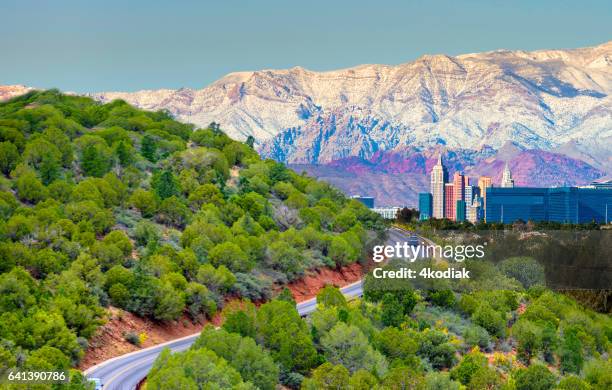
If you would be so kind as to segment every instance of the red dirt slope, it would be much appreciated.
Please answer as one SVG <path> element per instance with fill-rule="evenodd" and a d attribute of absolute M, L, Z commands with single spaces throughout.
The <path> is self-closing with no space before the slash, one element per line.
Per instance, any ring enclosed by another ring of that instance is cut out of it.
<path fill-rule="evenodd" d="M 89 347 L 78 368 L 83 370 L 111 358 L 144 348 L 200 332 L 205 324 L 194 324 L 185 316 L 179 320 L 168 323 L 158 323 L 135 315 L 120 309 L 112 307 L 107 312 L 107 322 L 97 330 L 95 335 L 89 341 Z M 296 301 L 300 302 L 314 297 L 321 288 L 328 284 L 340 287 L 350 284 L 361 279 L 363 269 L 360 264 L 353 264 L 337 270 L 326 268 L 314 271 L 309 275 L 288 285 Z M 125 334 L 129 332 L 137 334 L 145 333 L 147 338 L 140 348 L 126 341 Z M 221 321 L 218 313 L 211 323 L 218 325 Z"/>
<path fill-rule="evenodd" d="M 287 286 L 291 291 L 296 301 L 299 302 L 315 297 L 319 290 L 326 285 L 330 284 L 338 287 L 342 287 L 357 281 L 361 279 L 363 275 L 363 266 L 357 263 L 356 263 L 337 269 L 324 268 L 314 271 L 309 275 L 297 281 L 291 283 Z"/>

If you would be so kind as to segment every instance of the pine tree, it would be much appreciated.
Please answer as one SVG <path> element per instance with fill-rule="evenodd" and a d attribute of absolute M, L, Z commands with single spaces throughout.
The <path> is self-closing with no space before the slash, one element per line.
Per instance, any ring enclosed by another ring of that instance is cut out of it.
<path fill-rule="evenodd" d="M 403 309 L 400 303 L 394 295 L 390 293 L 386 293 L 382 300 L 382 312 L 381 317 L 382 323 L 386 326 L 394 326 L 399 327 L 404 320 L 404 316 Z"/>
<path fill-rule="evenodd" d="M 82 153 L 82 158 L 81 165 L 84 172 L 87 176 L 101 177 L 108 171 L 109 167 L 109 163 L 105 157 L 98 149 L 94 144 L 86 146 Z"/>
<path fill-rule="evenodd" d="M 154 190 L 158 197 L 163 200 L 172 196 L 180 194 L 180 190 L 179 185 L 177 180 L 173 174 L 170 170 L 165 170 L 154 176 L 152 181 Z"/>
<path fill-rule="evenodd" d="M 14 169 L 18 162 L 20 157 L 17 147 L 13 143 L 9 142 L 0 142 L 0 172 L 7 174 Z"/>
<path fill-rule="evenodd" d="M 570 329 L 565 336 L 559 352 L 559 355 L 561 363 L 561 368 L 562 372 L 580 373 L 584 362 L 584 359 L 582 351 L 582 344 L 576 333 L 576 330 Z"/>
<path fill-rule="evenodd" d="M 155 140 L 152 136 L 147 134 L 143 137 L 141 145 L 141 154 L 147 159 L 152 162 L 155 162 L 157 159 L 156 151 L 157 153 L 157 145 Z"/>
<path fill-rule="evenodd" d="M 115 152 L 121 166 L 125 167 L 131 164 L 133 160 L 130 149 L 127 147 L 123 141 L 120 141 L 117 146 Z"/>
<path fill-rule="evenodd" d="M 214 134 L 221 134 L 222 132 L 220 128 L 220 124 L 214 122 L 214 121 L 209 124 L 208 128 L 212 130 Z"/>
<path fill-rule="evenodd" d="M 246 144 L 247 145 L 253 149 L 254 149 L 254 145 L 255 139 L 252 135 L 249 135 L 246 140 L 245 142 Z"/>
<path fill-rule="evenodd" d="M 42 160 L 41 164 L 39 168 L 41 179 L 44 185 L 48 185 L 56 179 L 59 178 L 60 172 L 60 167 L 59 162 L 49 155 L 46 155 Z"/>

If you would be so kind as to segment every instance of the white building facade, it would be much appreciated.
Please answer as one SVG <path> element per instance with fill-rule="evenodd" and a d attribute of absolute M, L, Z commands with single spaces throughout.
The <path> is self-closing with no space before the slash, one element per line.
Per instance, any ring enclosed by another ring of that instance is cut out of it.
<path fill-rule="evenodd" d="M 379 207 L 377 208 L 372 208 L 371 210 L 382 216 L 385 219 L 396 219 L 397 213 L 400 209 L 400 207 Z"/>
<path fill-rule="evenodd" d="M 444 207 L 445 203 L 444 194 L 444 187 L 448 177 L 447 171 L 443 165 L 441 155 L 439 155 L 437 163 L 433 168 L 431 174 L 431 189 L 430 189 L 432 196 L 432 217 L 438 219 L 444 218 Z"/>
<path fill-rule="evenodd" d="M 501 185 L 502 188 L 513 188 L 514 186 L 514 182 L 512 178 L 511 172 L 509 168 L 508 163 L 506 163 L 504 169 L 502 176 Z"/>

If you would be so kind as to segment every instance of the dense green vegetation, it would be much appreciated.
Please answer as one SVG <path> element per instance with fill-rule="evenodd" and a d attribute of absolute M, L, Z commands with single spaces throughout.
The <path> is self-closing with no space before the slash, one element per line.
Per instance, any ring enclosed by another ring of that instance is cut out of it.
<path fill-rule="evenodd" d="M 458 222 L 445 219 L 432 219 L 418 222 L 413 215 L 409 222 L 400 222 L 401 217 L 394 223 L 403 228 L 416 231 L 441 245 L 487 244 L 484 260 L 496 263 L 501 267 L 509 266 L 503 263 L 510 257 L 522 258 L 527 257 L 536 259 L 541 270 L 524 268 L 530 264 L 516 264 L 514 277 L 521 280 L 544 272 L 546 286 L 570 296 L 586 306 L 600 312 L 612 314 L 612 280 L 609 274 L 600 270 L 609 269 L 612 256 L 612 230 L 609 226 L 592 223 L 577 225 L 542 222 L 538 223 L 518 221 L 512 224 L 493 224 L 481 223 L 474 225 L 468 222 Z M 581 272 L 575 272 L 578 266 Z M 522 273 L 522 277 L 517 274 Z"/>
<path fill-rule="evenodd" d="M 320 307 L 307 319 L 300 318 L 292 302 L 274 300 L 256 309 L 252 303 L 233 304 L 224 309 L 225 322 L 221 329 L 206 328 L 189 351 L 170 356 L 167 352 L 159 357 L 149 378 L 147 389 L 197 389 L 204 385 L 243 389 L 253 388 L 272 389 L 279 382 L 290 388 L 313 389 L 421 389 L 425 390 L 464 389 L 544 390 L 553 389 L 609 389 L 612 384 L 612 360 L 608 359 L 612 348 L 612 318 L 583 308 L 565 296 L 534 286 L 526 290 L 507 276 L 491 269 L 485 277 L 517 287 L 513 289 L 487 291 L 464 288 L 461 292 L 441 289 L 430 292 L 408 289 L 381 292 L 376 285 L 367 282 L 365 299 L 347 302 L 337 288 L 327 287 L 316 296 Z"/>
<path fill-rule="evenodd" d="M 439 219 L 431 218 L 423 221 L 419 220 L 419 210 L 404 208 L 398 211 L 396 221 L 411 229 L 416 229 L 432 231 L 439 230 L 452 230 L 467 231 L 490 230 L 506 230 L 529 231 L 554 230 L 576 231 L 577 230 L 600 230 L 606 226 L 595 222 L 576 224 L 554 222 L 540 221 L 524 221 L 520 220 L 507 224 L 495 222 L 488 223 L 483 221 L 474 224 L 468 221 L 453 221 L 449 219 Z"/>
<path fill-rule="evenodd" d="M 190 350 L 177 354 L 161 353 L 147 381 L 150 389 L 195 389 L 200 388 L 273 389 L 279 383 L 294 389 L 608 389 L 612 387 L 612 318 L 585 309 L 570 298 L 541 288 L 544 270 L 526 256 L 504 259 L 495 267 L 487 263 L 472 265 L 475 277 L 467 283 L 443 283 L 430 286 L 378 285 L 368 277 L 364 299 L 349 302 L 333 287 L 325 287 L 318 296 L 319 308 L 309 319 L 301 319 L 287 290 L 272 298 L 272 287 L 298 278 L 314 267 L 346 265 L 364 258 L 369 246 L 381 237 L 385 227 L 379 217 L 326 184 L 287 169 L 282 164 L 260 160 L 251 144 L 231 141 L 214 122 L 204 130 L 176 122 L 165 112 L 144 112 L 119 101 L 103 105 L 86 98 L 36 91 L 0 105 L 0 368 L 66 369 L 78 364 L 95 330 L 104 320 L 106 306 L 112 305 L 161 322 L 187 316 L 197 322 L 222 309 L 225 320 L 221 329 L 207 327 Z M 81 388 L 79 375 L 74 372 L 72 388 Z M 227 296 L 244 299 L 226 304 Z M 127 335 L 137 344 L 139 335 Z"/>
<path fill-rule="evenodd" d="M 112 305 L 158 321 L 174 320 L 187 313 L 195 322 L 221 309 L 228 294 L 260 302 L 271 298 L 272 285 L 285 283 L 299 277 L 313 267 L 346 265 L 361 259 L 365 249 L 385 230 L 381 219 L 358 202 L 349 200 L 329 185 L 286 169 L 281 163 L 260 160 L 251 145 L 230 140 L 215 123 L 203 130 L 174 121 L 168 113 L 140 111 L 119 100 L 103 105 L 88 98 L 64 95 L 53 90 L 30 93 L 0 104 L 0 350 L 0 366 L 34 369 L 68 368 L 78 363 L 97 327 L 104 321 L 104 306 Z M 211 345 L 196 354 L 210 360 L 210 369 L 226 372 L 228 382 L 238 386 L 242 379 L 267 387 L 270 381 L 248 370 Z M 277 371 L 272 361 L 258 358 L 267 352 L 250 341 L 237 340 L 236 351 L 254 358 L 272 375 Z M 319 354 L 311 347 L 299 362 L 292 358 L 288 368 L 304 374 L 317 363 Z M 275 358 L 288 361 L 285 343 L 270 334 L 264 345 L 280 354 Z M 311 343 L 307 328 L 298 317 L 291 320 L 297 324 L 291 342 Z M 169 368 L 174 358 L 165 357 Z"/>

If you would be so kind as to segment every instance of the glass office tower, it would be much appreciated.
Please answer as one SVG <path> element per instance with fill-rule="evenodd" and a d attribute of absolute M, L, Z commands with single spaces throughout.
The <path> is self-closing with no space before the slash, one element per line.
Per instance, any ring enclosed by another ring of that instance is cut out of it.
<path fill-rule="evenodd" d="M 511 223 L 518 220 L 529 221 L 545 221 L 574 224 L 595 222 L 600 223 L 610 223 L 612 208 L 612 189 L 570 187 L 544 188 L 513 187 L 515 188 L 487 188 L 486 221 L 491 222 Z"/>
<path fill-rule="evenodd" d="M 595 222 L 600 223 L 610 223 L 610 211 L 612 211 L 612 189 L 587 188 L 565 187 L 549 189 L 549 221 L 564 223 L 574 223 L 574 224 Z"/>
<path fill-rule="evenodd" d="M 529 221 L 546 221 L 548 216 L 547 214 L 548 204 L 548 188 L 534 188 L 522 187 L 506 188 L 490 187 L 486 189 L 486 221 L 489 223 L 511 223 L 518 220 Z"/>
<path fill-rule="evenodd" d="M 457 200 L 456 203 L 456 221 L 461 222 L 465 221 L 466 219 L 466 204 L 465 200 Z"/>
<path fill-rule="evenodd" d="M 419 193 L 419 210 L 420 214 L 419 219 L 422 220 L 426 220 L 432 218 L 432 194 L 428 193 Z"/>

